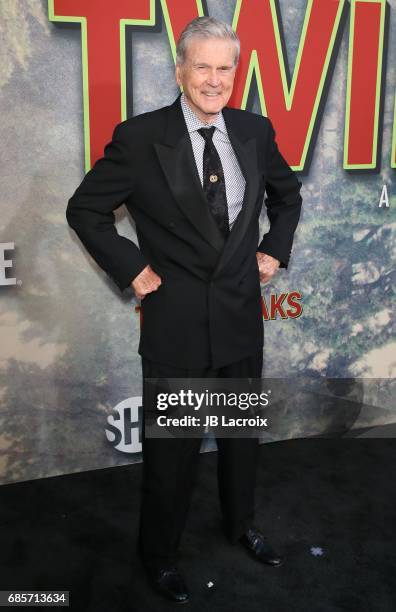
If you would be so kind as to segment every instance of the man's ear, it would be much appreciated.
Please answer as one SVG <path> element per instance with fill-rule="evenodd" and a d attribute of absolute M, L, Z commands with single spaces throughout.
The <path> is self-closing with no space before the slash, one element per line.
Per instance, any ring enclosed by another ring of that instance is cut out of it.
<path fill-rule="evenodd" d="M 176 81 L 179 86 L 181 86 L 181 73 L 182 69 L 180 64 L 176 64 L 175 69 L 175 75 Z"/>

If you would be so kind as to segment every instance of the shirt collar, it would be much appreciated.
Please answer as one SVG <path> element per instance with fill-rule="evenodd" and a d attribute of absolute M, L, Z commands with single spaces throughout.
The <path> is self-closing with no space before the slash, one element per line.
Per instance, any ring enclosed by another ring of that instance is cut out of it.
<path fill-rule="evenodd" d="M 185 120 L 188 132 L 190 133 L 198 130 L 198 129 L 203 127 L 206 128 L 214 126 L 221 132 L 227 136 L 227 131 L 223 115 L 221 111 L 217 114 L 215 121 L 209 125 L 203 122 L 193 111 L 190 107 L 185 99 L 184 93 L 182 93 L 180 99 L 181 106 Z"/>

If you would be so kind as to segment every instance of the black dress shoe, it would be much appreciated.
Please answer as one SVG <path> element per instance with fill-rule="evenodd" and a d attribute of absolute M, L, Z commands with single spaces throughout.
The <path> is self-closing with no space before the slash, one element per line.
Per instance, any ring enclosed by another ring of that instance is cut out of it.
<path fill-rule="evenodd" d="M 275 567 L 280 566 L 283 562 L 283 558 L 274 551 L 262 533 L 257 529 L 253 527 L 248 529 L 240 538 L 240 542 L 253 554 L 255 558 L 262 562 Z"/>
<path fill-rule="evenodd" d="M 189 601 L 189 595 L 188 590 L 182 577 L 175 566 L 170 566 L 153 570 L 147 570 L 150 581 L 153 587 L 161 594 L 175 602 L 180 603 L 185 603 Z"/>

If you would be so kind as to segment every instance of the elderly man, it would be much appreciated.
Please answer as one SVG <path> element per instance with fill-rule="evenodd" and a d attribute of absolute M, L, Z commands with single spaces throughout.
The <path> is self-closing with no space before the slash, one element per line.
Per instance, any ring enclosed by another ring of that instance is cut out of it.
<path fill-rule="evenodd" d="M 68 203 L 67 220 L 97 263 L 108 273 L 122 291 L 131 284 L 142 307 L 142 323 L 139 350 L 142 360 L 143 379 L 158 377 L 261 377 L 263 353 L 263 328 L 260 283 L 268 281 L 280 267 L 287 268 L 301 206 L 300 183 L 278 150 L 270 119 L 226 106 L 231 95 L 239 56 L 239 40 L 229 25 L 212 18 L 199 17 L 186 26 L 177 43 L 176 80 L 184 92 L 169 106 L 128 119 L 115 127 L 112 140 L 105 148 L 104 155 L 87 174 Z M 138 552 L 155 588 L 176 602 L 188 601 L 188 588 L 177 566 L 177 554 L 195 480 L 201 440 L 197 438 L 157 439 L 145 436 L 143 428 L 143 476 Z M 254 496 L 258 450 L 258 439 L 218 438 L 218 479 L 223 529 L 230 542 L 243 544 L 257 560 L 276 567 L 282 562 L 262 533 L 254 525 Z M 124 202 L 135 221 L 139 247 L 115 231 L 113 210 Z M 270 228 L 260 242 L 258 221 L 265 194 Z"/>

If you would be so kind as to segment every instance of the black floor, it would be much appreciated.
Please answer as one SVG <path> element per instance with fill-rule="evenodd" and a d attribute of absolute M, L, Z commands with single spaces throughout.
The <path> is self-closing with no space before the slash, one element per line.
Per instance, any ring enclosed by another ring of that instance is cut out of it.
<path fill-rule="evenodd" d="M 215 475 L 216 453 L 202 453 L 199 478 L 182 544 L 179 565 L 190 588 L 191 602 L 182 606 L 164 601 L 150 589 L 136 555 L 136 532 L 138 519 L 141 464 L 0 486 L 0 589 L 40 590 L 61 589 L 70 590 L 71 610 L 87 612 L 146 612 L 178 609 L 199 611 L 256 612 L 298 611 L 311 612 L 349 611 L 392 612 L 396 611 L 396 440 L 384 439 L 309 439 L 262 444 L 257 494 L 257 523 L 287 560 L 281 568 L 267 567 L 250 558 L 241 545 L 232 546 L 222 537 Z"/>

